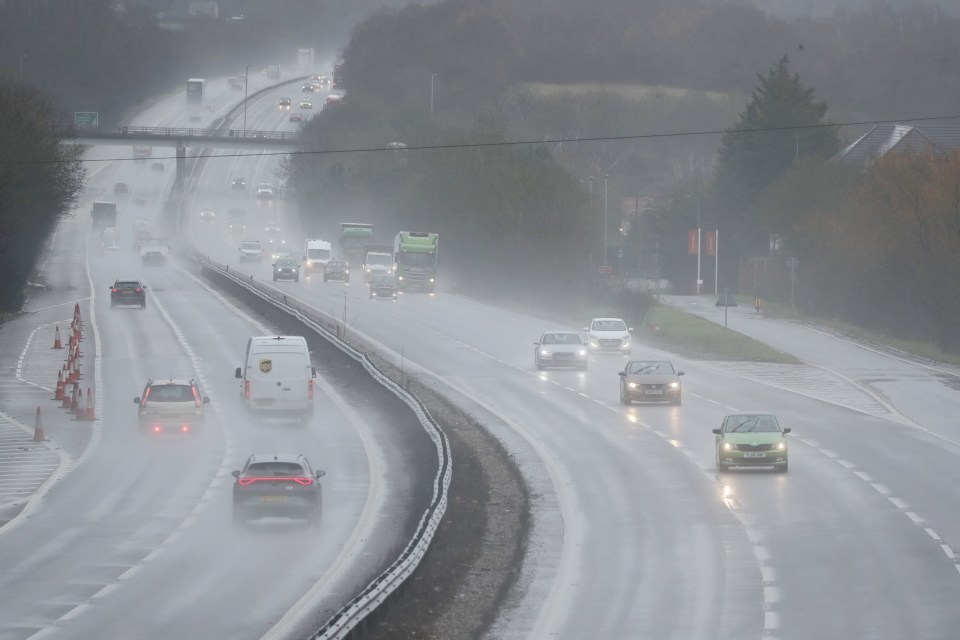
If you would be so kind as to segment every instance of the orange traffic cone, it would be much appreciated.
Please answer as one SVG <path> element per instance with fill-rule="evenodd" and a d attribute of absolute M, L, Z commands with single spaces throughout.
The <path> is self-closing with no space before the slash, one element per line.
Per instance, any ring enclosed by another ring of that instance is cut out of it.
<path fill-rule="evenodd" d="M 80 320 L 80 311 L 79 302 L 76 302 L 74 311 L 73 320 L 75 324 L 79 324 Z"/>
<path fill-rule="evenodd" d="M 78 385 L 75 383 L 73 383 L 72 391 L 70 395 L 65 394 L 63 402 L 62 407 L 72 412 L 77 405 L 78 401 L 77 395 Z"/>
<path fill-rule="evenodd" d="M 62 400 L 64 395 L 64 389 L 65 385 L 62 374 L 62 371 L 58 371 L 58 376 L 54 400 Z"/>
<path fill-rule="evenodd" d="M 73 354 L 72 351 L 67 360 L 66 365 L 67 373 L 66 384 L 74 384 L 77 380 Z"/>
<path fill-rule="evenodd" d="M 79 354 L 73 359 L 74 367 L 74 381 L 78 380 L 82 377 L 80 369 L 79 360 Z"/>
<path fill-rule="evenodd" d="M 74 385 L 77 390 L 76 396 L 72 399 L 71 406 L 71 411 L 77 418 L 81 418 L 84 410 L 81 405 L 83 404 L 83 399 L 82 388 L 79 387 L 79 385 Z"/>
<path fill-rule="evenodd" d="M 95 411 L 94 394 L 92 389 L 88 387 L 88 391 L 86 404 L 86 408 L 84 414 L 83 419 L 88 421 L 92 421 L 96 420 Z"/>
<path fill-rule="evenodd" d="M 33 441 L 38 442 L 46 440 L 42 423 L 41 418 L 41 410 L 38 405 L 36 415 L 35 430 L 34 434 Z"/>
<path fill-rule="evenodd" d="M 55 339 L 54 344 L 52 348 L 55 349 L 61 349 L 63 348 L 59 331 L 59 327 L 60 326 L 56 325 L 55 335 Z"/>

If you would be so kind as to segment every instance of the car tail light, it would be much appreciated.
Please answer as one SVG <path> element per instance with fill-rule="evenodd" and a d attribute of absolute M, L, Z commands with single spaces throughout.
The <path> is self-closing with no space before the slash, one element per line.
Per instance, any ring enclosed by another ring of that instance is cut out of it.
<path fill-rule="evenodd" d="M 182 431 L 181 432 L 185 433 L 189 432 L 190 428 L 188 424 L 182 424 L 180 430 Z"/>
<path fill-rule="evenodd" d="M 152 426 L 152 430 L 154 433 L 158 433 L 162 432 L 162 429 L 161 425 L 157 424 Z"/>
<path fill-rule="evenodd" d="M 202 404 L 198 395 L 198 393 L 196 387 L 191 387 L 196 407 L 199 408 Z"/>
<path fill-rule="evenodd" d="M 134 291 L 137 293 L 141 293 L 142 291 L 143 290 L 139 287 L 137 287 Z"/>
<path fill-rule="evenodd" d="M 303 486 L 308 486 L 313 483 L 313 479 L 308 477 L 301 477 L 292 479 L 299 484 Z"/>
<path fill-rule="evenodd" d="M 314 387 L 313 381 L 312 379 L 308 379 L 308 398 L 309 400 L 313 400 Z"/>
<path fill-rule="evenodd" d="M 111 289 L 111 293 L 117 293 L 118 291 L 119 290 L 115 287 L 112 287 Z"/>
<path fill-rule="evenodd" d="M 244 386 L 244 391 L 245 397 L 248 401 L 249 400 L 251 395 L 250 392 L 250 381 L 245 381 Z"/>
<path fill-rule="evenodd" d="M 288 482 L 292 481 L 304 486 L 310 486 L 313 482 L 313 478 L 307 477 L 298 477 L 294 478 L 288 477 L 246 477 L 244 478 L 238 478 L 238 484 L 242 486 L 247 486 L 259 481 L 281 481 Z"/>

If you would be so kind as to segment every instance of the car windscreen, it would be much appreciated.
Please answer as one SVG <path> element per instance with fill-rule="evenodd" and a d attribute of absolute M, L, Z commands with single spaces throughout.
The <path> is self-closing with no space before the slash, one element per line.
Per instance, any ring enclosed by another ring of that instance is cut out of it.
<path fill-rule="evenodd" d="M 119 281 L 115 283 L 114 287 L 120 289 L 133 289 L 140 288 L 140 283 L 136 281 Z"/>
<path fill-rule="evenodd" d="M 724 424 L 723 431 L 734 433 L 759 432 L 777 432 L 781 431 L 779 424 L 775 417 L 771 415 L 733 415 L 727 417 Z"/>
<path fill-rule="evenodd" d="M 267 462 L 256 462 L 249 465 L 244 475 L 258 477 L 305 477 L 307 473 L 300 464 L 293 462 L 269 461 Z"/>
<path fill-rule="evenodd" d="M 260 250 L 263 248 L 259 242 L 243 242 L 240 247 L 245 250 Z"/>
<path fill-rule="evenodd" d="M 643 375 L 658 374 L 675 374 L 675 370 L 671 363 L 664 361 L 636 361 L 629 364 L 628 371 L 631 374 Z"/>
<path fill-rule="evenodd" d="M 188 402 L 194 400 L 193 389 L 188 385 L 173 385 L 168 384 L 164 385 L 155 385 L 150 388 L 148 401 L 171 402 Z"/>
<path fill-rule="evenodd" d="M 603 321 L 594 321 L 592 324 L 591 329 L 595 331 L 624 331 L 628 330 L 625 324 L 622 320 L 605 320 Z"/>

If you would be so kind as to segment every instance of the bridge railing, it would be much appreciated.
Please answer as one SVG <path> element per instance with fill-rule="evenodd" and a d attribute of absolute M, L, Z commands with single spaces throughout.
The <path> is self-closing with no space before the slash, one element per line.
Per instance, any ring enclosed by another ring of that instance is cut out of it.
<path fill-rule="evenodd" d="M 183 127 L 155 127 L 124 125 L 110 125 L 84 126 L 71 123 L 56 123 L 52 125 L 54 134 L 59 138 L 90 138 L 121 139 L 125 137 L 138 138 L 153 136 L 167 138 L 212 138 L 228 140 L 232 138 L 248 140 L 253 139 L 295 141 L 300 137 L 297 132 Z"/>

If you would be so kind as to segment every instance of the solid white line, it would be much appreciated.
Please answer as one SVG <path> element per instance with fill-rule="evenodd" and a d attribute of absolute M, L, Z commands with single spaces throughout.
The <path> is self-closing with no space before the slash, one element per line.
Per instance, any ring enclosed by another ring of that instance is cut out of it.
<path fill-rule="evenodd" d="M 58 622 L 65 622 L 77 617 L 79 615 L 84 611 L 90 607 L 90 605 L 85 603 L 76 606 L 58 618 Z"/>

